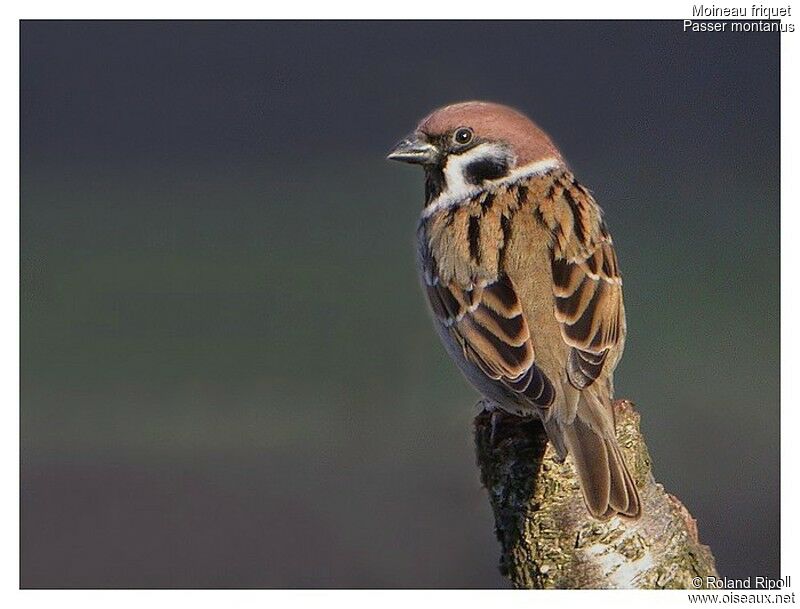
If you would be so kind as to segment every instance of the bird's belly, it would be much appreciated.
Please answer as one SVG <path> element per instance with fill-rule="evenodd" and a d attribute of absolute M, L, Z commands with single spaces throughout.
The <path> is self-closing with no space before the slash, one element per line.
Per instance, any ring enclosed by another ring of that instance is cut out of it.
<path fill-rule="evenodd" d="M 436 320 L 435 325 L 438 334 L 446 350 L 461 372 L 469 382 L 484 398 L 488 398 L 503 410 L 511 414 L 522 416 L 535 416 L 539 414 L 539 410 L 516 393 L 500 382 L 491 379 L 477 366 L 465 357 L 461 346 L 453 337 L 444 325 Z"/>

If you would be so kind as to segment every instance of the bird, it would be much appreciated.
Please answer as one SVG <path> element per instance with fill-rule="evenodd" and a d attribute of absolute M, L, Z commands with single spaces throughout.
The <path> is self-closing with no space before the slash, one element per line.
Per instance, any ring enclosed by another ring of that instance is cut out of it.
<path fill-rule="evenodd" d="M 498 103 L 470 100 L 435 109 L 389 152 L 387 159 L 423 166 L 425 199 L 417 227 L 417 261 L 423 289 L 444 348 L 473 386 L 487 399 L 490 411 L 540 419 L 560 463 L 570 454 L 588 513 L 598 521 L 618 516 L 635 520 L 641 513 L 640 495 L 616 439 L 613 403 L 613 373 L 625 349 L 626 325 L 621 276 L 613 241 L 601 209 L 590 191 L 576 179 L 551 137 L 522 112 Z"/>

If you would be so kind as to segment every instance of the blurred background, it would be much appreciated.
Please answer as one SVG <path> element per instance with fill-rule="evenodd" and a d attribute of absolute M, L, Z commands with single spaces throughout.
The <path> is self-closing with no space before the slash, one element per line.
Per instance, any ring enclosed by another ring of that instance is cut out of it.
<path fill-rule="evenodd" d="M 22 587 L 503 587 L 491 513 L 474 464 L 471 427 L 476 397 L 438 343 L 417 284 L 412 243 L 423 190 L 421 170 L 383 161 L 388 149 L 436 106 L 472 97 L 518 106 L 548 130 L 606 211 L 624 273 L 630 338 L 617 375 L 617 393 L 638 403 L 657 479 L 687 504 L 725 577 L 779 576 L 779 38 L 777 34 L 689 34 L 676 22 L 25 22 L 21 24 L 22 420 Z"/>

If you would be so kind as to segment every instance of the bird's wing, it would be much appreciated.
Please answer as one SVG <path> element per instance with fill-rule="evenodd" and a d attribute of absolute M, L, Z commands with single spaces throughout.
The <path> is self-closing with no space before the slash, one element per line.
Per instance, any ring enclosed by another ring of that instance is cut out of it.
<path fill-rule="evenodd" d="M 622 292 L 622 281 L 612 240 L 602 219 L 602 212 L 586 189 L 574 182 L 563 190 L 562 195 L 571 212 L 572 226 L 563 226 L 555 234 L 552 249 L 552 269 L 556 319 L 561 325 L 561 333 L 564 340 L 571 348 L 567 363 L 568 377 L 572 385 L 579 389 L 584 389 L 593 383 L 601 373 L 609 353 L 623 338 L 624 326 Z"/>
<path fill-rule="evenodd" d="M 508 276 L 502 275 L 483 287 L 473 286 L 467 289 L 452 283 L 444 285 L 436 277 L 426 285 L 427 295 L 435 315 L 462 348 L 464 356 L 482 370 L 484 374 L 541 407 L 551 406 L 555 393 L 551 382 L 534 363 L 534 351 L 527 322 L 523 314 L 522 307 L 512 282 Z"/>

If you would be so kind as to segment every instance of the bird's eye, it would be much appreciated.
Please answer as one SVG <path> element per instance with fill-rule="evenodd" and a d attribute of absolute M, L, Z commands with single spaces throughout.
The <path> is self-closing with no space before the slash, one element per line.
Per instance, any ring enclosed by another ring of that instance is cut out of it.
<path fill-rule="evenodd" d="M 453 139 L 456 144 L 463 145 L 468 144 L 473 138 L 473 133 L 471 129 L 467 128 L 458 128 L 453 135 Z"/>

